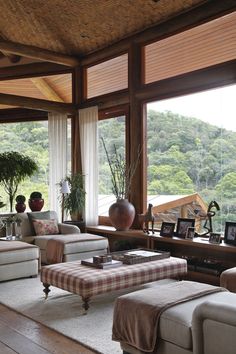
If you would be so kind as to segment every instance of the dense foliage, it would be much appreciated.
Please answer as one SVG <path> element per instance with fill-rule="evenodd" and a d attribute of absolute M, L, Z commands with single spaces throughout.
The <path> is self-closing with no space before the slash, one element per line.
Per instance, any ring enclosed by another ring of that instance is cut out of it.
<path fill-rule="evenodd" d="M 148 195 L 184 195 L 198 192 L 207 204 L 212 200 L 216 200 L 219 204 L 221 208 L 221 212 L 214 217 L 214 231 L 224 229 L 224 224 L 226 220 L 231 221 L 236 221 L 236 133 L 204 122 L 195 118 L 181 116 L 170 112 L 157 112 L 149 109 L 147 123 L 148 179 Z M 106 145 L 110 150 L 115 142 L 119 152 L 124 153 L 124 137 L 125 127 L 124 120 L 119 119 L 99 121 L 99 130 L 101 135 L 105 138 Z M 99 194 L 107 194 L 112 193 L 112 187 L 110 181 L 109 169 L 102 146 L 100 146 L 100 163 Z"/>
<path fill-rule="evenodd" d="M 204 122 L 198 119 L 182 116 L 169 112 L 162 113 L 149 110 L 147 126 L 148 130 L 147 136 L 148 162 L 148 195 L 167 194 L 186 194 L 198 192 L 208 204 L 212 199 L 217 201 L 221 208 L 222 220 L 217 216 L 213 218 L 218 221 L 218 230 L 221 223 L 224 229 L 224 221 L 236 221 L 236 133 Z M 37 190 L 44 194 L 45 203 L 48 199 L 48 133 L 47 122 L 31 122 L 27 123 L 0 124 L 0 153 L 12 150 L 21 152 L 29 156 L 37 163 L 39 170 L 30 180 L 21 184 L 18 192 L 28 199 L 32 191 Z M 99 138 L 103 135 L 109 153 L 115 144 L 119 154 L 125 157 L 125 120 L 123 116 L 115 119 L 107 119 L 99 122 Z M 99 151 L 99 194 L 112 194 L 112 189 L 109 167 L 104 149 L 99 139 L 100 146 Z M 0 193 L 3 202 L 7 204 L 7 196 L 0 187 Z M 0 210 L 9 210 L 9 206 Z"/>
<path fill-rule="evenodd" d="M 37 165 L 33 159 L 27 156 L 16 151 L 10 151 L 6 152 L 0 153 L 0 183 L 4 188 L 5 192 L 7 193 L 9 197 L 10 211 L 13 212 L 13 201 L 16 195 L 17 190 L 19 185 L 25 178 L 33 175 L 37 170 Z"/>
<path fill-rule="evenodd" d="M 26 196 L 26 203 L 28 200 L 31 193 L 35 190 L 39 190 L 44 196 L 46 209 L 48 206 L 48 176 L 49 164 L 48 141 L 48 133 L 47 122 L 28 122 L 26 123 L 20 123 L 0 124 L 0 153 L 11 151 L 16 151 L 30 157 L 34 161 L 35 161 L 38 167 L 38 171 L 29 179 L 27 179 L 21 183 L 18 188 L 18 193 Z M 5 192 L 3 187 L 0 187 L 0 194 L 2 197 L 2 201 L 7 204 L 6 206 L 1 209 L 1 212 L 10 210 L 7 194 Z"/>
<path fill-rule="evenodd" d="M 221 218 L 216 215 L 215 220 L 215 226 L 217 230 L 224 229 L 224 223 L 226 220 L 231 221 L 236 221 L 236 162 L 235 158 L 236 154 L 236 133 L 201 121 L 201 120 L 189 117 L 185 117 L 169 112 L 160 113 L 150 110 L 148 114 L 148 194 L 156 195 L 157 194 L 186 194 L 198 192 L 207 203 L 216 199 L 221 208 Z"/>

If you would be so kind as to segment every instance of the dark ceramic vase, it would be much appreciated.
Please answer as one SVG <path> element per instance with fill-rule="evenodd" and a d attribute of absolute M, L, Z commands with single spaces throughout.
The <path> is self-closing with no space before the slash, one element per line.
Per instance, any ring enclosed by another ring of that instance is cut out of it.
<path fill-rule="evenodd" d="M 27 206 L 23 203 L 17 203 L 15 206 L 15 208 L 18 214 L 19 213 L 23 213 L 25 211 L 26 207 Z"/>
<path fill-rule="evenodd" d="M 29 207 L 32 212 L 37 211 L 41 211 L 42 207 L 43 209 L 44 203 L 44 199 L 29 199 L 28 203 L 29 205 Z"/>
<path fill-rule="evenodd" d="M 135 209 L 133 205 L 126 199 L 118 199 L 116 203 L 112 204 L 109 209 L 109 214 L 110 220 L 112 224 L 116 229 L 118 231 L 126 231 L 129 229 L 133 222 L 135 215 Z"/>

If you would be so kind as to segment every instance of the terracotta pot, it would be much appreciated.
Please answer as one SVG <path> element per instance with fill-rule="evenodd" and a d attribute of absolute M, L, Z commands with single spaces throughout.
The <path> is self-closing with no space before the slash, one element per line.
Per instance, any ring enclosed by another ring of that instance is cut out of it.
<path fill-rule="evenodd" d="M 41 211 L 42 207 L 43 209 L 44 203 L 44 199 L 29 199 L 28 204 L 29 204 L 29 208 L 34 212 L 35 211 Z"/>
<path fill-rule="evenodd" d="M 109 216 L 112 224 L 116 229 L 118 231 L 126 231 L 129 229 L 133 222 L 135 215 L 135 209 L 133 205 L 126 199 L 119 199 L 121 200 L 117 200 L 117 202 L 111 205 L 109 209 Z"/>
<path fill-rule="evenodd" d="M 23 203 L 17 203 L 15 206 L 15 208 L 18 214 L 19 213 L 23 213 L 25 211 L 26 207 L 27 206 Z"/>

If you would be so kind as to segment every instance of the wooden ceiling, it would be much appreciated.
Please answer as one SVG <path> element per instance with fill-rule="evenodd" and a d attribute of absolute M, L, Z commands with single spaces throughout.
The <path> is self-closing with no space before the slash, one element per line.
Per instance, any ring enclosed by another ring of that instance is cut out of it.
<path fill-rule="evenodd" d="M 110 45 L 128 36 L 144 30 L 190 9 L 207 1 L 199 0 L 89 0 L 84 0 L 80 1 L 70 0 L 0 0 L 1 19 L 0 22 L 0 33 L 1 39 L 22 44 L 34 46 L 56 52 L 79 57 Z"/>
<path fill-rule="evenodd" d="M 1 13 L 0 26 L 0 94 L 7 94 L 60 102 L 63 104 L 72 102 L 71 83 L 71 74 L 55 75 L 44 77 L 14 79 L 3 81 L 7 71 L 36 63 L 46 64 L 51 63 L 63 64 L 65 69 L 77 66 L 80 62 L 88 60 L 89 55 L 105 48 L 110 48 L 113 44 L 149 29 L 152 31 L 155 26 L 201 5 L 210 2 L 214 3 L 214 0 L 103 0 L 22 0 L 0 0 L 0 9 Z M 8 99 L 0 99 L 0 108 L 7 108 Z"/>

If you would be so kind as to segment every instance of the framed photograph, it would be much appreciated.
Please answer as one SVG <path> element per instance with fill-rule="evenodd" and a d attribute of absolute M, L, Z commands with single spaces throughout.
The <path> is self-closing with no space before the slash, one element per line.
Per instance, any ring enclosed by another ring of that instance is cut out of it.
<path fill-rule="evenodd" d="M 195 219 L 182 218 L 178 218 L 177 225 L 176 236 L 180 238 L 186 238 L 186 234 L 189 227 L 194 227 L 195 223 Z"/>
<path fill-rule="evenodd" d="M 186 239 L 190 239 L 193 240 L 195 233 L 195 228 L 193 227 L 188 227 L 188 228 L 186 232 Z"/>
<path fill-rule="evenodd" d="M 218 244 L 220 244 L 221 240 L 221 234 L 219 233 L 210 233 L 209 239 L 209 243 Z"/>
<path fill-rule="evenodd" d="M 224 242 L 230 244 L 236 245 L 236 222 L 226 222 L 225 225 Z"/>
<path fill-rule="evenodd" d="M 163 222 L 161 227 L 160 236 L 172 237 L 174 233 L 175 223 L 165 222 Z"/>

